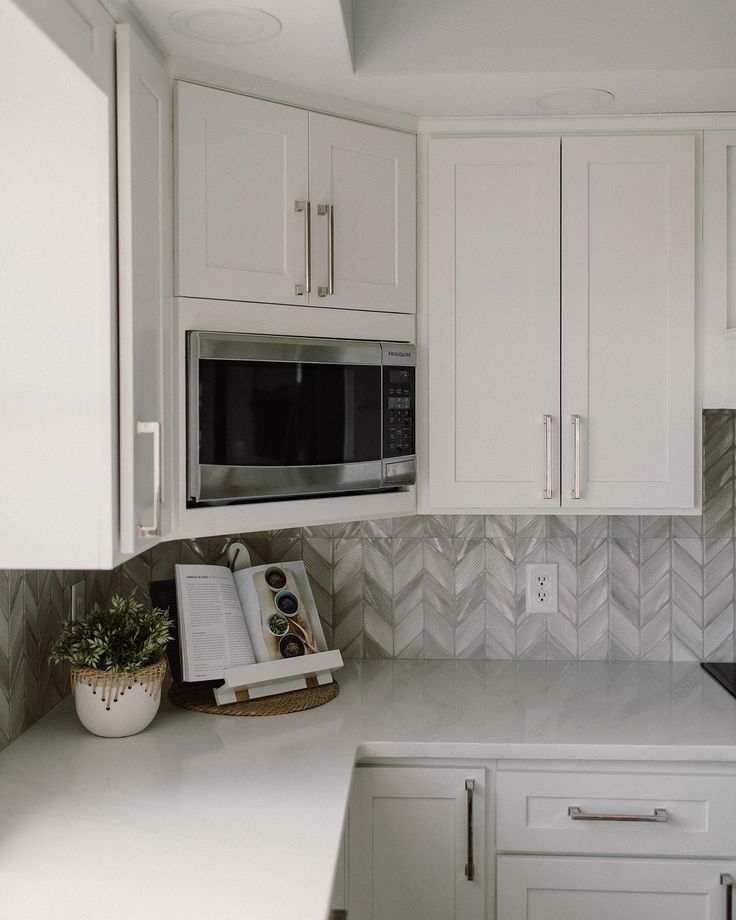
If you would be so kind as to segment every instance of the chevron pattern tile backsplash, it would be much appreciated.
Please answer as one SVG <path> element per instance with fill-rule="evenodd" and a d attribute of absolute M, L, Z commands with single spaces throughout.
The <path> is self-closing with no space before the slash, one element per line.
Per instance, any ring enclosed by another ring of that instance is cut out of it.
<path fill-rule="evenodd" d="M 341 649 L 346 657 L 715 660 L 735 659 L 735 620 L 734 535 L 736 411 L 710 410 L 704 413 L 704 511 L 700 517 L 506 516 L 451 515 L 401 518 L 164 543 L 111 572 L 0 572 L 0 748 L 49 709 L 66 691 L 66 671 L 47 665 L 47 654 L 69 604 L 70 585 L 84 576 L 88 603 L 107 600 L 113 592 L 133 592 L 148 601 L 148 581 L 172 577 L 176 562 L 224 563 L 228 543 L 240 538 L 250 549 L 253 564 L 298 559 L 305 561 L 328 641 Z M 556 562 L 559 573 L 559 613 L 550 615 L 524 613 L 525 563 Z"/>

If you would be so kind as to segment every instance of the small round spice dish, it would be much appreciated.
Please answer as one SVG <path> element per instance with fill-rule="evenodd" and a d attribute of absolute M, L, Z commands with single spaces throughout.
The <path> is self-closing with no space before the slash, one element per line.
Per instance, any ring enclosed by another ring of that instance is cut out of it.
<path fill-rule="evenodd" d="M 291 658 L 301 656 L 305 654 L 305 646 L 303 641 L 297 636 L 291 633 L 288 633 L 280 639 L 279 648 L 281 654 L 283 658 Z"/>
<path fill-rule="evenodd" d="M 272 614 L 268 617 L 267 624 L 269 631 L 275 636 L 279 637 L 284 636 L 288 631 L 289 626 L 288 621 L 284 615 L 278 612 Z"/>
<path fill-rule="evenodd" d="M 267 568 L 264 574 L 265 580 L 267 585 L 275 594 L 285 588 L 287 583 L 287 576 L 284 570 L 278 566 L 272 566 Z"/>
<path fill-rule="evenodd" d="M 278 610 L 287 617 L 294 617 L 299 611 L 299 601 L 296 595 L 290 590 L 284 589 L 275 594 L 274 602 Z"/>

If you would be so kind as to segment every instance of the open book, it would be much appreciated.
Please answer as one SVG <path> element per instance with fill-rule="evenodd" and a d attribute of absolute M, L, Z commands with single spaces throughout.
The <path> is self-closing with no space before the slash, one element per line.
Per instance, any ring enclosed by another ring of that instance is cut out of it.
<path fill-rule="evenodd" d="M 176 580 L 182 672 L 183 681 L 217 680 L 224 677 L 225 671 L 243 665 L 292 658 L 326 651 L 327 647 L 303 561 L 251 567 L 232 573 L 228 567 L 205 565 L 176 565 Z"/>

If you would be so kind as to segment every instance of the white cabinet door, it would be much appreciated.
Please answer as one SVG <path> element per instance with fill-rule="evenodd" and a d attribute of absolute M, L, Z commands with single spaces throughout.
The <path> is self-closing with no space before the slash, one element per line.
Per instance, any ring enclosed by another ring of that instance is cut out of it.
<path fill-rule="evenodd" d="M 568 137 L 562 144 L 562 227 L 563 505 L 572 508 L 687 508 L 695 505 L 696 407 L 695 403 L 696 321 L 694 270 L 695 244 L 695 137 L 686 135 L 668 136 Z M 572 416 L 580 418 L 579 454 L 574 447 Z"/>
<path fill-rule="evenodd" d="M 726 888 L 720 884 L 720 874 L 734 872 L 734 864 L 711 861 L 657 860 L 651 859 L 539 857 L 500 856 L 497 861 L 497 920 L 632 920 L 726 920 Z"/>
<path fill-rule="evenodd" d="M 703 408 L 736 408 L 736 131 L 706 131 L 704 135 L 703 200 Z"/>
<path fill-rule="evenodd" d="M 352 920 L 483 920 L 486 911 L 485 775 L 483 770 L 474 769 L 358 767 L 355 772 L 350 808 L 348 917 Z M 474 879 L 465 877 L 468 858 L 468 780 L 474 784 L 472 804 L 472 861 L 474 865 Z"/>
<path fill-rule="evenodd" d="M 432 140 L 429 146 L 429 503 L 432 509 L 524 509 L 559 505 L 560 367 L 560 138 L 467 138 Z M 546 440 L 544 416 L 550 416 L 550 439 Z"/>
<path fill-rule="evenodd" d="M 120 539 L 122 553 L 139 552 L 157 542 L 170 527 L 171 484 L 169 475 L 173 466 L 169 453 L 174 444 L 169 427 L 171 353 L 171 209 L 171 87 L 166 71 L 128 24 L 117 27 L 119 277 Z"/>
<path fill-rule="evenodd" d="M 416 244 L 415 239 L 415 137 L 398 131 L 362 124 L 345 119 L 309 113 L 309 177 L 313 232 L 313 280 L 310 301 L 312 305 L 404 313 L 415 313 Z"/>
<path fill-rule="evenodd" d="M 302 110 L 237 94 L 179 82 L 177 103 L 178 211 L 178 248 L 177 293 L 182 296 L 278 303 L 304 303 L 309 295 L 296 293 L 296 287 L 305 283 L 306 210 L 296 211 L 295 202 L 308 200 L 308 114 Z"/>
<path fill-rule="evenodd" d="M 0 568 L 96 569 L 114 566 L 117 543 L 117 382 L 116 377 L 117 291 L 115 221 L 115 174 L 114 21 L 97 1 L 46 3 L 26 0 L 0 4 L 0 69 L 2 140 L 0 147 L 0 325 L 0 429 L 3 447 L 0 451 Z M 40 30 L 26 14 L 41 23 Z"/>

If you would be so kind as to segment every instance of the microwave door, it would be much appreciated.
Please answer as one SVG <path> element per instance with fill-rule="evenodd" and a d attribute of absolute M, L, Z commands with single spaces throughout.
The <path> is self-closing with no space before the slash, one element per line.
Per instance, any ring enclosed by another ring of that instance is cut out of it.
<path fill-rule="evenodd" d="M 198 364 L 198 471 L 199 489 L 194 501 L 217 502 L 247 501 L 364 491 L 381 487 L 381 368 L 375 365 L 281 360 L 264 361 L 209 358 L 200 358 Z"/>

